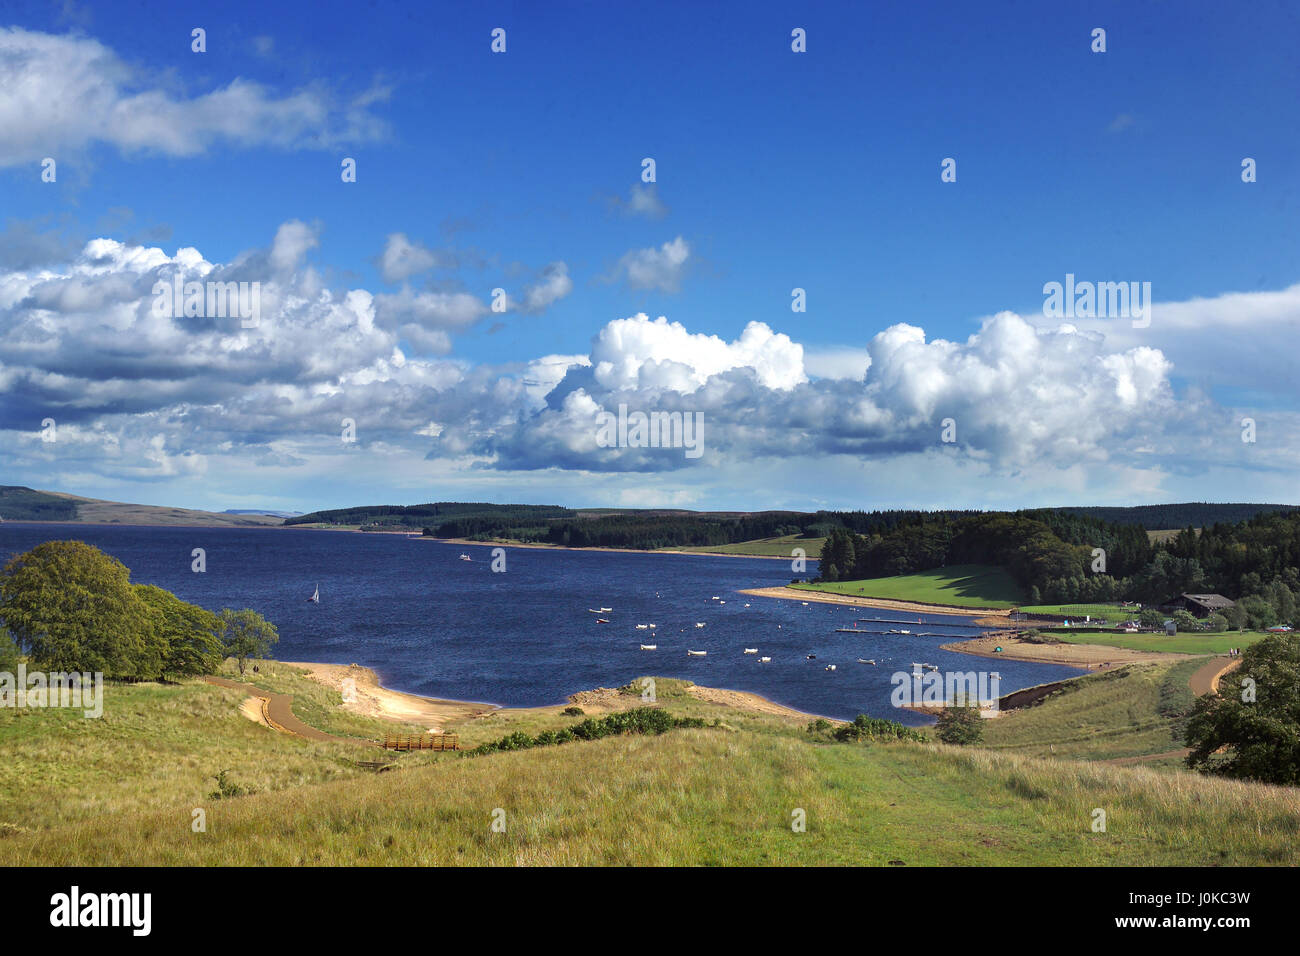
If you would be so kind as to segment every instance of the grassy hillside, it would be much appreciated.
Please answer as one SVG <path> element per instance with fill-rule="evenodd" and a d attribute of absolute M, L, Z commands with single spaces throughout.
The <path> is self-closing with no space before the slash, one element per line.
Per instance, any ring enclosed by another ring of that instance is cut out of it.
<path fill-rule="evenodd" d="M 20 486 L 0 486 L 0 520 L 21 521 L 76 521 L 77 505 L 66 498 Z"/>
<path fill-rule="evenodd" d="M 826 539 L 822 537 L 807 538 L 796 535 L 781 536 L 723 545 L 670 548 L 665 550 L 726 554 L 778 557 L 790 558 L 793 549 L 802 547 L 808 560 L 818 558 Z"/>
<path fill-rule="evenodd" d="M 364 771 L 355 761 L 384 754 L 344 744 L 314 744 L 276 733 L 237 715 L 242 693 L 203 685 L 109 687 L 104 720 L 89 721 L 57 711 L 0 712 L 0 736 L 6 755 L 0 783 L 0 864 L 262 864 L 797 864 L 911 865 L 1300 864 L 1300 794 L 1295 790 L 1026 756 L 1009 750 L 1036 751 L 1056 706 L 1049 700 L 1018 729 L 1010 716 L 998 750 L 962 750 L 935 744 L 836 744 L 814 739 L 788 720 L 740 713 L 691 700 L 674 681 L 659 681 L 660 705 L 675 713 L 714 711 L 722 724 L 652 737 L 620 737 L 469 758 L 432 754 L 388 755 L 397 768 L 381 775 Z M 544 708 L 495 715 L 462 732 L 485 738 L 515 729 L 565 726 L 578 719 Z M 1114 727 L 1123 696 L 1100 680 L 1074 698 L 1111 714 L 1104 726 Z M 213 798 L 214 776 L 222 769 L 251 795 Z M 1139 674 L 1110 683 L 1141 682 L 1139 718 L 1150 708 L 1155 677 Z M 275 671 L 281 686 L 308 693 L 293 671 Z M 1107 809 L 1108 832 L 1090 832 L 1095 807 Z M 207 832 L 191 830 L 192 809 L 207 810 Z M 807 832 L 791 830 L 794 810 L 806 812 Z M 506 832 L 492 832 L 495 809 L 505 811 Z M 319 691 L 328 710 L 339 703 Z"/>
<path fill-rule="evenodd" d="M 1193 700 L 1186 682 L 1204 659 L 1130 667 L 1083 677 L 1065 684 L 1062 689 L 1036 706 L 1011 711 L 985 724 L 982 747 L 1042 757 L 1054 756 L 1059 759 L 1102 760 L 1166 752 L 1183 746 L 1178 730 L 1181 707 L 1171 711 L 1166 702 L 1172 697 L 1188 708 Z"/>
<path fill-rule="evenodd" d="M 845 595 L 960 606 L 975 609 L 1000 609 L 1016 606 L 1023 596 L 1016 583 L 1004 569 L 985 565 L 957 565 L 913 574 L 854 581 L 793 585 L 798 588 Z"/>
<path fill-rule="evenodd" d="M 88 498 L 56 492 L 42 492 L 15 486 L 0 487 L 0 520 L 68 522 L 154 526 L 271 527 L 283 525 L 283 518 L 267 515 L 219 513 L 190 509 L 134 504 Z"/>

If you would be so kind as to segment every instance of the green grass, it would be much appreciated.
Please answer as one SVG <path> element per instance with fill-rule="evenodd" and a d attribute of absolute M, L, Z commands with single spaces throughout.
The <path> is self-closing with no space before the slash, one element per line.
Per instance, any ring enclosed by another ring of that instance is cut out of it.
<path fill-rule="evenodd" d="M 1136 618 L 1140 611 L 1134 608 L 1123 608 L 1117 605 L 1095 604 L 1063 604 L 1053 605 L 1020 606 L 1019 610 L 1024 613 L 1058 616 L 1073 620 L 1077 618 L 1081 621 L 1086 616 L 1090 616 L 1094 620 L 1100 619 L 1105 621 L 1118 623 Z"/>
<path fill-rule="evenodd" d="M 1178 634 L 1174 636 L 1166 636 L 1162 634 L 1134 634 L 1086 632 L 1074 633 L 1069 630 L 1055 628 L 1042 632 L 1065 643 L 1076 644 L 1089 644 L 1151 652 L 1161 652 L 1206 655 L 1221 654 L 1234 647 L 1245 648 L 1267 636 L 1265 632 L 1226 632 L 1211 634 Z"/>
<path fill-rule="evenodd" d="M 797 588 L 853 596 L 969 607 L 973 609 L 1001 609 L 1016 606 L 1021 597 L 1020 589 L 1008 572 L 1001 568 L 983 565 L 958 565 L 913 574 L 854 581 L 792 585 Z"/>
<path fill-rule="evenodd" d="M 1030 711 L 989 722 L 990 748 L 969 750 L 914 743 L 833 744 L 812 738 L 794 721 L 713 707 L 691 697 L 685 682 L 656 678 L 658 704 L 676 715 L 720 716 L 721 726 L 675 730 L 658 737 L 626 736 L 475 757 L 434 754 L 387 755 L 396 768 L 380 775 L 363 771 L 355 760 L 384 756 L 345 744 L 312 743 L 268 730 L 238 715 L 243 692 L 206 685 L 109 685 L 102 721 L 59 710 L 0 711 L 0 865 L 286 865 L 626 864 L 921 865 L 1300 865 L 1300 790 L 1076 762 L 1061 758 L 1166 748 L 1145 723 L 1159 708 L 1169 669 L 1151 665 L 1126 676 L 1100 675 Z M 456 728 L 470 741 L 576 723 L 556 707 L 503 713 Z M 214 800 L 214 776 L 222 769 L 250 795 Z M 267 679 L 309 699 L 291 668 L 275 668 Z M 605 702 L 640 707 L 636 684 Z M 1090 832 L 1096 807 L 1108 812 L 1107 833 Z M 207 812 L 206 833 L 190 828 L 195 807 Z M 1038 758 L 1054 733 L 1061 740 L 1052 759 Z M 806 813 L 806 833 L 790 828 L 794 810 Z M 492 832 L 495 809 L 505 810 L 506 832 Z"/>
<path fill-rule="evenodd" d="M 39 859 L 43 864 L 280 865 L 717 865 L 884 865 L 897 859 L 909 865 L 1294 864 L 1300 861 L 1300 798 L 1296 791 L 1198 778 L 919 744 L 814 744 L 796 737 L 711 729 L 673 731 L 660 737 L 622 737 L 415 766 L 372 776 L 199 804 L 208 810 L 207 833 L 191 832 L 189 802 L 174 801 L 113 818 L 94 817 L 0 840 L 0 864 Z M 1107 810 L 1108 832 L 1091 833 L 1093 809 Z M 790 827 L 796 808 L 806 814 L 806 833 Z M 496 809 L 505 811 L 506 832 L 492 832 Z"/>
<path fill-rule="evenodd" d="M 822 537 L 806 538 L 795 535 L 782 536 L 716 546 L 686 546 L 663 549 L 661 550 L 793 558 L 791 553 L 794 548 L 802 548 L 807 559 L 817 559 L 827 538 Z"/>
<path fill-rule="evenodd" d="M 997 750 L 1009 750 L 1035 756 L 1090 760 L 1099 760 L 1166 752 L 1182 746 L 1178 722 L 1182 705 L 1190 705 L 1191 692 L 1186 683 L 1191 673 L 1182 664 L 1200 665 L 1204 660 L 1127 667 L 1074 679 L 1038 705 L 1011 711 L 984 724 L 983 746 Z M 1185 697 L 1176 691 L 1179 680 L 1186 693 Z"/>

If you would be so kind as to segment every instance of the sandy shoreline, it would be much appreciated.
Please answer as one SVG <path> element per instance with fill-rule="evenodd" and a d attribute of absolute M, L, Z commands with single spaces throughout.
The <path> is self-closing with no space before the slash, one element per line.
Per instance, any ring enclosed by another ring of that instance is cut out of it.
<path fill-rule="evenodd" d="M 466 546 L 496 548 L 519 548 L 530 549 L 650 555 L 673 555 L 742 558 L 754 558 L 770 560 L 789 561 L 793 559 L 783 556 L 721 553 L 701 551 L 675 550 L 656 550 L 598 547 L 572 547 L 539 543 L 487 542 L 458 538 L 441 538 L 411 534 L 409 536 L 442 543 Z M 394 534 L 398 532 L 364 532 L 368 534 L 382 533 L 387 534 Z"/>
<path fill-rule="evenodd" d="M 1010 610 L 972 609 L 919 603 L 808 592 L 785 587 L 742 589 L 743 594 L 778 599 L 828 603 L 909 613 L 957 615 L 974 618 L 991 629 L 1006 628 L 1001 632 L 942 644 L 939 649 L 988 658 L 1065 665 L 1094 670 L 1123 665 L 1175 660 L 1199 656 L 1166 652 L 1146 652 L 1100 645 L 1063 643 L 1055 644 L 1038 644 L 1020 640 L 1013 635 L 1014 626 L 1009 623 Z"/>
<path fill-rule="evenodd" d="M 966 608 L 948 605 L 938 605 L 889 599 L 865 598 L 799 590 L 785 586 L 742 589 L 739 593 L 755 596 L 804 602 L 816 602 L 912 613 L 988 618 L 1009 618 L 1010 609 L 1000 610 Z"/>
<path fill-rule="evenodd" d="M 344 702 L 344 708 L 354 713 L 402 723 L 425 722 L 433 732 L 440 732 L 444 725 L 488 716 L 497 712 L 560 710 L 569 705 L 581 706 L 589 715 L 601 715 L 641 704 L 638 696 L 625 694 L 616 688 L 596 688 L 571 694 L 565 703 L 532 708 L 503 708 L 491 704 L 430 698 L 384 688 L 373 670 L 361 666 L 285 661 L 285 665 L 303 669 L 311 679 L 340 692 L 344 690 L 344 681 L 351 679 L 355 690 L 354 700 Z M 695 699 L 744 711 L 805 721 L 818 716 L 776 703 L 755 693 L 690 684 L 685 690 Z"/>
<path fill-rule="evenodd" d="M 1055 644 L 1039 644 L 1023 641 L 1009 634 L 985 636 L 941 645 L 940 649 L 994 659 L 1009 659 L 1026 662 L 1059 664 L 1095 670 L 1130 664 L 1141 664 L 1183 659 L 1199 656 L 1179 653 L 1141 651 L 1100 645 L 1063 643 Z M 1000 645 L 1001 651 L 993 650 Z"/>

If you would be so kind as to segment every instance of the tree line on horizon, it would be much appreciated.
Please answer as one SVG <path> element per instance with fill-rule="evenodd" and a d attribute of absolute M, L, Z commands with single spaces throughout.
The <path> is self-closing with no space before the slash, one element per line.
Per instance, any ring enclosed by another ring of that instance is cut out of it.
<path fill-rule="evenodd" d="M 957 564 L 987 564 L 1006 568 L 1027 595 L 1027 605 L 1107 603 L 1125 600 L 1158 605 L 1181 593 L 1219 593 L 1238 601 L 1238 607 L 1223 611 L 1228 626 L 1262 628 L 1294 618 L 1300 596 L 1300 511 L 1266 513 L 1236 524 L 1219 523 L 1198 531 L 1190 525 L 1165 542 L 1151 542 L 1144 529 L 1059 510 L 976 515 L 954 520 L 943 517 L 898 526 L 883 534 L 858 535 L 843 529 L 834 529 L 823 546 L 819 572 L 821 581 L 854 580 L 920 572 Z M 1098 567 L 1098 549 L 1104 553 L 1104 565 Z"/>
<path fill-rule="evenodd" d="M 938 521 L 998 514 L 1058 515 L 1050 522 L 1066 524 L 1074 518 L 1097 519 L 1109 524 L 1160 530 L 1239 522 L 1263 513 L 1291 510 L 1296 506 L 1273 504 L 1219 504 L 1199 502 L 1124 508 L 1104 507 L 1070 507 L 1009 512 L 991 512 L 972 509 L 942 510 L 902 509 L 804 512 L 783 510 L 755 512 L 695 512 L 676 509 L 573 509 L 556 505 L 528 505 L 461 502 L 438 502 L 408 506 L 382 505 L 318 511 L 285 519 L 285 525 L 326 524 L 358 526 L 365 530 L 418 530 L 427 536 L 481 540 L 499 539 L 574 547 L 611 547 L 637 549 L 724 545 L 783 536 L 823 539 L 835 528 L 866 536 L 882 534 L 901 526 L 925 525 Z"/>

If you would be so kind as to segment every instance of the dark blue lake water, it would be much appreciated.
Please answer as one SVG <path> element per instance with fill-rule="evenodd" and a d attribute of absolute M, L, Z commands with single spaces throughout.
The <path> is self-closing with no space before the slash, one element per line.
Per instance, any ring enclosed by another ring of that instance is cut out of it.
<path fill-rule="evenodd" d="M 273 655 L 281 659 L 368 665 L 393 689 L 431 696 L 518 706 L 555 705 L 574 692 L 600 686 L 621 686 L 643 675 L 685 678 L 703 685 L 749 691 L 807 712 L 845 719 L 861 713 L 918 724 L 926 718 L 890 706 L 890 675 L 923 660 L 959 672 L 997 668 L 1002 693 L 1078 674 L 1074 668 L 978 658 L 937 649 L 940 644 L 979 633 L 963 618 L 922 614 L 922 624 L 857 624 L 878 633 L 836 634 L 859 618 L 917 616 L 740 595 L 738 589 L 787 584 L 792 577 L 789 562 L 761 559 L 506 548 L 506 573 L 491 571 L 491 547 L 452 545 L 391 535 L 284 529 L 159 528 L 7 523 L 0 525 L 0 558 L 7 559 L 45 540 L 76 538 L 97 546 L 130 567 L 133 581 L 158 585 L 208 609 L 252 607 L 277 626 L 281 640 Z M 193 548 L 206 549 L 206 573 L 191 571 Z M 891 628 L 913 630 L 911 636 L 881 633 Z M 319 585 L 320 604 L 305 601 Z M 687 649 L 708 651 L 707 657 L 688 657 Z M 657 651 L 640 651 L 640 643 L 659 645 Z M 857 658 L 876 659 L 877 666 L 858 664 Z M 587 609 L 612 607 L 598 616 Z"/>

